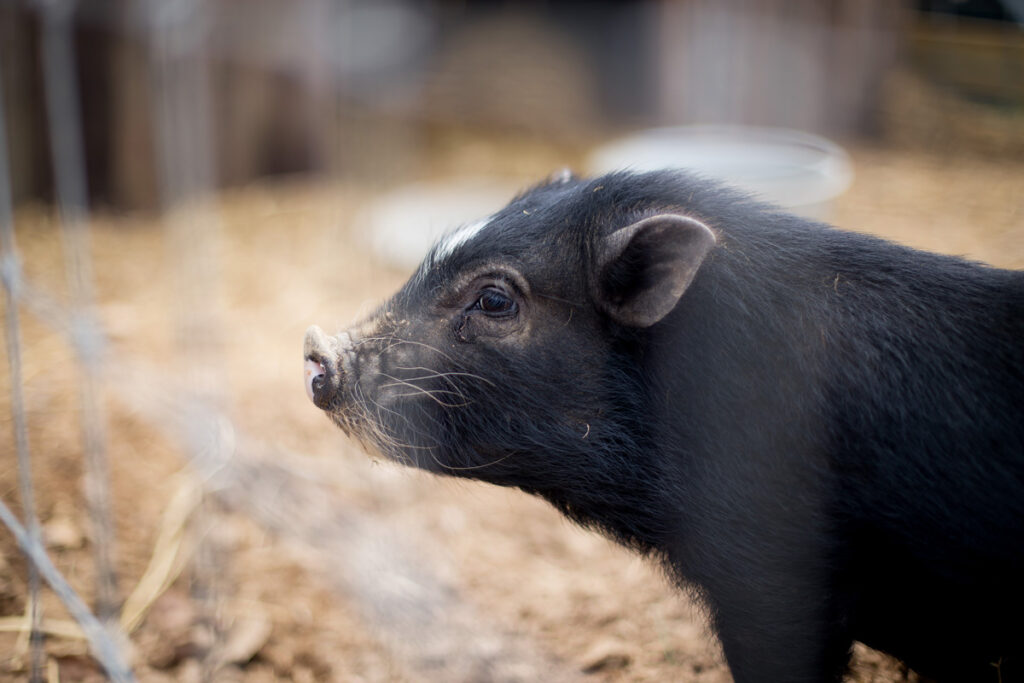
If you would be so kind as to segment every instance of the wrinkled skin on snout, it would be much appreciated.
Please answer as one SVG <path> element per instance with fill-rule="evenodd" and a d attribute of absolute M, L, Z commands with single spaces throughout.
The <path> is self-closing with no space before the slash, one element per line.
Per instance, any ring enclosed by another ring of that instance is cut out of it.
<path fill-rule="evenodd" d="M 592 202 L 593 190 L 581 191 L 581 181 L 565 179 L 528 191 L 494 216 L 456 232 L 437 244 L 407 284 L 372 316 L 334 338 L 314 326 L 306 333 L 307 391 L 339 427 L 389 458 L 439 473 L 476 478 L 545 495 L 568 513 L 598 504 L 603 516 L 622 519 L 614 533 L 632 544 L 654 531 L 634 528 L 638 506 L 653 507 L 641 479 L 651 476 L 650 464 L 635 456 L 645 435 L 639 380 L 632 363 L 622 361 L 631 353 L 631 331 L 656 323 L 672 309 L 716 239 L 701 222 L 669 210 L 618 211 Z"/>

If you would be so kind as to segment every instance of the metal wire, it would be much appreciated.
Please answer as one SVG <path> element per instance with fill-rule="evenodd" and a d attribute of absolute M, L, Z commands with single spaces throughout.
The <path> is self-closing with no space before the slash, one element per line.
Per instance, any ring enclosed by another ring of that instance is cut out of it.
<path fill-rule="evenodd" d="M 220 217 L 210 202 L 215 186 L 212 146 L 210 91 L 205 54 L 208 15 L 205 3 L 189 0 L 149 0 L 142 4 L 148 11 L 154 126 L 156 132 L 159 187 L 176 286 L 178 348 L 189 364 L 182 370 L 194 401 L 209 415 L 222 411 L 225 379 L 220 371 L 222 349 L 217 307 Z M 229 589 L 223 580 L 231 558 L 223 543 L 193 524 L 196 547 L 191 569 L 191 592 L 200 612 L 197 626 L 204 632 L 200 678 L 213 681 L 222 662 L 216 653 L 224 638 L 223 604 Z M 233 449 L 209 448 L 205 442 L 209 420 L 188 420 L 188 454 L 192 465 L 207 484 L 210 474 L 233 455 Z M 223 514 L 217 502 L 205 494 L 199 506 L 198 517 L 206 528 L 216 527 Z"/>
<path fill-rule="evenodd" d="M 5 331 L 10 381 L 11 409 L 17 459 L 22 512 L 25 519 L 26 535 L 32 541 L 38 543 L 41 535 L 35 505 L 26 414 L 24 406 L 18 297 L 20 286 L 20 265 L 14 236 L 12 202 L 3 96 L 0 88 L 0 278 L 3 282 L 5 294 Z M 43 680 L 44 659 L 43 638 L 40 628 L 42 616 L 39 594 L 40 580 L 35 566 L 29 562 L 28 577 L 28 598 L 30 641 L 30 680 L 34 683 Z"/>
<path fill-rule="evenodd" d="M 82 363 L 82 416 L 89 482 L 87 488 L 97 551 L 98 613 L 106 620 L 116 605 L 103 413 L 96 382 L 101 370 L 137 413 L 153 403 L 154 422 L 174 432 L 185 445 L 189 459 L 218 503 L 244 512 L 265 527 L 318 552 L 316 565 L 344 592 L 353 596 L 368 622 L 382 632 L 377 636 L 403 659 L 406 667 L 423 678 L 439 676 L 438 662 L 448 662 L 450 680 L 575 680 L 575 672 L 547 657 L 531 643 L 496 626 L 460 598 L 454 586 L 433 571 L 396 534 L 340 503 L 330 490 L 278 452 L 242 439 L 242 455 L 236 454 L 236 435 L 225 410 L 217 300 L 219 216 L 200 202 L 213 188 L 211 111 L 202 44 L 207 14 L 199 0 L 140 0 L 128 6 L 143 15 L 149 33 L 144 40 L 152 50 L 155 126 L 162 198 L 167 211 L 171 251 L 182 286 L 177 289 L 182 345 L 190 360 L 181 394 L 171 391 L 168 377 L 153 379 L 121 358 L 106 358 L 95 315 L 92 266 L 89 257 L 86 180 L 70 21 L 75 2 L 52 0 L 39 4 L 43 30 L 43 62 L 53 162 L 61 213 L 71 301 L 65 306 L 21 280 L 10 221 L 0 213 L 4 239 L 0 268 L 7 294 L 9 348 L 18 349 L 17 304 L 68 336 Z M 113 681 L 132 681 L 117 634 L 95 617 L 53 565 L 39 539 L 37 520 L 25 503 L 25 528 L 0 500 L 0 520 L 11 529 L 33 568 L 53 589 L 85 632 L 95 657 Z M 191 578 L 216 592 L 222 589 L 227 555 L 201 556 Z M 21 417 L 14 419 L 20 460 L 27 474 L 29 460 L 19 368 L 11 377 Z M 0 211 L 10 206 L 7 177 L 0 176 Z M 212 527 L 219 512 L 212 505 L 203 511 L 203 523 Z M 203 675 L 214 677 L 216 657 L 204 662 Z M 530 674 L 503 675 L 499 672 L 522 672 L 525 662 L 533 662 Z M 216 608 L 216 593 L 204 609 Z"/>
<path fill-rule="evenodd" d="M 0 499 L 0 521 L 10 529 L 22 550 L 38 570 L 40 574 L 62 601 L 83 632 L 97 661 L 102 665 L 109 678 L 116 683 L 128 683 L 136 680 L 124 660 L 114 638 L 91 612 L 84 602 L 71 587 L 56 568 L 37 539 L 32 538 L 29 531 L 21 525 L 8 507 Z"/>
<path fill-rule="evenodd" d="M 114 567 L 114 531 L 110 513 L 109 468 L 106 451 L 105 417 L 98 389 L 98 375 L 103 347 L 103 337 L 95 316 L 92 267 L 87 226 L 87 196 L 78 92 L 73 51 L 71 17 L 75 4 L 72 0 L 44 3 L 42 17 L 42 61 L 53 165 L 61 222 L 67 277 L 75 314 L 72 319 L 74 342 L 81 370 L 80 395 L 85 463 L 84 491 L 92 532 L 97 578 L 96 609 L 101 620 L 114 621 L 117 611 L 117 576 Z"/>

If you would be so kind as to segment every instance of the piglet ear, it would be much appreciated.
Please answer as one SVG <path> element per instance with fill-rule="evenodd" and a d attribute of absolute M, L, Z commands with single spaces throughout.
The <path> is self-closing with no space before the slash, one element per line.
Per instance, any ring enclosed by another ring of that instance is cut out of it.
<path fill-rule="evenodd" d="M 707 254 L 716 243 L 716 238 L 709 228 L 697 220 L 676 214 L 663 214 L 647 218 L 620 229 L 603 238 L 597 248 L 596 302 L 616 321 L 626 326 L 645 327 L 655 324 L 671 311 L 692 281 Z"/>

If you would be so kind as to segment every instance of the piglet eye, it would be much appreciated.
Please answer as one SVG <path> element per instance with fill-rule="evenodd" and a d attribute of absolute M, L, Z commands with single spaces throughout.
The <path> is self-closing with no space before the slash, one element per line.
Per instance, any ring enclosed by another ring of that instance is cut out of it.
<path fill-rule="evenodd" d="M 516 303 L 502 291 L 492 288 L 488 288 L 483 291 L 476 302 L 475 307 L 487 314 L 492 315 L 509 315 L 515 312 L 516 308 Z"/>

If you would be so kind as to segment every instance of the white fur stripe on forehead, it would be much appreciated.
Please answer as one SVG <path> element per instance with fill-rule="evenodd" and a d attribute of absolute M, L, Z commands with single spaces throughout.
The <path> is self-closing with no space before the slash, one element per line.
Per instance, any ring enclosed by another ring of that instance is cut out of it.
<path fill-rule="evenodd" d="M 435 260 L 440 260 L 450 255 L 460 246 L 473 238 L 490 223 L 492 216 L 487 217 L 461 227 L 441 238 L 433 250 Z"/>

